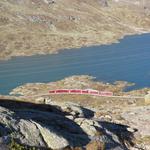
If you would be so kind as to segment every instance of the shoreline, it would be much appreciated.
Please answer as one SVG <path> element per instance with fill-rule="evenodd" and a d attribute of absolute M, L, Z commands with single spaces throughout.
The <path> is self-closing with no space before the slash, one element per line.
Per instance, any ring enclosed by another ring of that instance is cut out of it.
<path fill-rule="evenodd" d="M 1 2 L 2 6 L 5 8 L 2 14 L 2 23 L 0 33 L 1 36 L 0 41 L 0 60 L 7 60 L 15 57 L 24 56 L 42 55 L 59 53 L 61 50 L 67 49 L 96 46 L 105 45 L 120 42 L 118 41 L 127 36 L 146 33 L 150 32 L 150 22 L 148 14 L 147 16 L 147 11 L 140 7 L 130 3 L 111 2 L 107 2 L 107 5 L 103 5 L 103 4 L 96 1 L 93 2 L 89 1 L 82 2 L 78 2 L 74 0 L 70 3 L 71 2 L 64 1 L 56 2 L 49 7 L 47 4 L 42 3 L 38 4 L 33 4 L 30 0 L 28 4 L 23 2 L 22 4 L 16 3 L 16 6 L 12 3 Z M 66 9 L 69 3 L 70 9 Z M 34 7 L 28 7 L 29 4 Z M 36 8 L 39 8 L 38 14 Z M 12 16 L 8 15 L 12 13 Z"/>
<path fill-rule="evenodd" d="M 117 80 L 113 82 L 107 82 L 100 80 L 96 79 L 96 77 L 92 77 L 93 78 L 89 79 L 90 80 L 92 79 L 93 84 L 95 82 L 100 83 L 106 86 L 109 85 L 113 85 L 115 89 L 116 84 L 115 86 L 116 82 L 118 84 L 125 84 L 123 88 L 121 90 L 123 91 L 121 92 L 125 94 L 132 93 L 130 94 L 135 93 L 138 95 L 135 96 L 139 96 L 138 94 L 143 93 L 142 94 L 143 97 L 145 93 L 146 94 L 149 90 L 150 92 L 150 87 L 146 87 L 132 88 L 137 84 L 126 81 L 123 81 Z M 11 97 L 16 96 L 14 97 L 18 96 L 16 97 L 22 96 L 22 94 L 18 94 L 18 90 L 21 90 L 22 88 L 23 86 L 23 88 L 27 85 L 31 85 L 31 87 L 35 85 L 37 85 L 37 86 L 42 84 L 45 85 L 52 83 L 56 83 L 65 79 L 74 77 L 75 76 L 77 75 L 72 75 L 74 76 L 69 76 L 61 79 L 59 80 L 48 82 L 28 82 L 24 84 L 23 84 L 11 89 L 10 90 L 7 94 L 4 94 L 0 93 L 0 97 L 3 96 L 9 96 Z M 79 75 L 79 78 L 83 76 L 88 77 L 89 77 L 91 76 L 85 75 Z M 118 95 L 114 95 L 116 96 L 120 96 L 120 94 Z M 94 88 L 93 90 L 95 90 Z"/>
<path fill-rule="evenodd" d="M 117 44 L 121 42 L 121 40 L 122 40 L 127 37 L 135 36 L 139 36 L 147 34 L 145 35 L 149 34 L 148 35 L 150 34 L 149 32 L 144 33 L 140 32 L 142 33 L 128 35 L 128 34 L 124 36 L 121 37 L 123 38 L 121 38 L 116 42 L 111 44 Z M 137 90 L 143 90 L 149 88 L 150 88 L 150 87 L 144 87 L 140 88 L 142 87 L 136 88 L 138 87 L 132 88 L 132 86 L 130 90 L 130 87 L 127 87 L 124 89 L 124 92 L 131 92 Z M 91 45 L 87 46 L 85 47 L 95 47 L 106 46 L 110 44 L 108 44 L 104 45 L 104 44 L 100 45 L 95 45 L 89 46 Z M 59 56 L 59 52 L 62 52 L 68 50 L 68 51 L 72 51 L 72 49 L 61 49 L 63 50 L 59 50 L 58 54 Z M 79 49 L 80 51 L 80 48 L 74 48 L 73 50 L 75 51 Z M 128 82 L 126 80 L 122 80 L 122 82 Z M 96 81 L 101 82 L 101 80 L 97 80 L 96 78 Z M 9 95 L 9 93 L 5 94 L 2 95 Z M 111 82 L 109 83 L 107 84 L 114 84 Z M 39 56 L 45 56 L 43 55 L 36 55 Z M 22 55 L 23 58 L 28 56 L 23 56 Z M 17 58 L 13 58 L 16 59 L 20 57 L 15 57 Z M 58 79 L 56 82 L 59 81 Z M 34 55 L 35 57 L 37 56 L 35 55 Z M 29 57 L 33 57 L 31 56 L 29 56 Z M 62 79 L 61 77 L 60 81 Z M 118 82 L 118 80 L 115 81 Z M 17 85 L 16 89 L 18 87 Z M 134 84 L 136 83 L 131 83 Z M 127 89 L 129 88 L 129 90 Z M 13 90 L 12 88 L 11 90 Z"/>
<path fill-rule="evenodd" d="M 16 59 L 20 57 L 26 57 L 39 56 L 43 56 L 56 54 L 56 55 L 60 53 L 61 52 L 66 51 L 70 50 L 69 51 L 73 49 L 75 50 L 79 50 L 80 48 L 93 47 L 104 46 L 108 46 L 113 44 L 117 44 L 121 42 L 120 41 L 124 39 L 125 37 L 136 36 L 147 34 L 150 34 L 150 31 L 148 30 L 146 31 L 140 31 L 133 33 L 135 32 L 131 33 L 133 32 L 129 33 L 126 33 L 123 35 L 115 39 L 111 39 L 114 41 L 110 41 L 103 43 L 101 43 L 101 41 L 94 43 L 90 43 L 90 42 L 84 45 L 73 46 L 73 45 L 69 47 L 65 47 L 60 49 L 57 49 L 48 53 L 35 54 L 33 53 L 32 55 L 32 53 L 28 55 L 24 54 L 25 55 L 20 55 L 16 54 L 16 56 L 12 56 L 8 57 L 7 56 L 2 58 L 0 56 L 0 62 L 7 61 L 12 59 Z"/>

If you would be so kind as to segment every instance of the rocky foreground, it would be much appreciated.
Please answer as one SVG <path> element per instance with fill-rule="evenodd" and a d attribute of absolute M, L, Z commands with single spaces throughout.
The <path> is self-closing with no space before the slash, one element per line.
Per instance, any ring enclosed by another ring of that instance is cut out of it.
<path fill-rule="evenodd" d="M 131 1 L 127 0 L 1 0 L 0 3 L 0 59 L 8 59 L 14 56 L 27 56 L 39 54 L 49 54 L 58 52 L 58 50 L 68 48 L 72 48 L 92 45 L 105 44 L 109 44 L 115 42 L 119 39 L 126 35 L 145 33 L 150 31 L 150 4 L 149 0 L 135 0 Z"/>
<path fill-rule="evenodd" d="M 91 110 L 72 103 L 57 105 L 43 105 L 24 102 L 20 102 L 8 100 L 0 100 L 0 145 L 7 148 L 7 146 L 11 141 L 13 139 L 20 144 L 41 149 L 47 149 L 45 148 L 56 149 L 66 149 L 70 150 L 76 147 L 81 149 L 86 146 L 87 150 L 109 149 L 124 150 L 135 146 L 134 139 L 134 134 L 137 130 L 125 125 L 118 124 L 110 122 L 94 117 L 95 112 Z M 98 144 L 91 144 L 95 142 Z"/>
<path fill-rule="evenodd" d="M 146 124 L 149 125 L 150 121 L 149 115 L 150 111 L 150 107 L 145 107 L 145 113 L 142 108 L 137 108 L 133 111 L 127 113 L 123 113 L 121 116 L 131 122 L 131 126 L 116 123 L 114 122 L 118 120 L 111 120 L 111 116 L 102 116 L 96 117 L 96 111 L 81 106 L 73 103 L 52 103 L 48 105 L 42 104 L 37 104 L 26 102 L 17 101 L 5 99 L 0 99 L 0 146 L 2 150 L 9 149 L 9 146 L 13 139 L 17 143 L 21 144 L 26 149 L 32 148 L 36 149 L 71 150 L 84 150 L 82 149 L 91 150 L 124 150 L 131 149 L 136 150 L 141 149 L 148 150 L 150 147 L 150 145 L 144 143 L 149 141 L 148 135 L 150 135 L 149 126 L 146 129 Z M 139 138 L 142 130 L 147 137 L 147 141 L 136 141 L 136 138 Z M 136 127 L 141 126 L 139 129 L 132 127 L 132 122 L 139 123 Z M 148 116 L 145 121 L 142 117 L 142 113 Z M 140 122 L 137 118 L 141 118 Z"/>

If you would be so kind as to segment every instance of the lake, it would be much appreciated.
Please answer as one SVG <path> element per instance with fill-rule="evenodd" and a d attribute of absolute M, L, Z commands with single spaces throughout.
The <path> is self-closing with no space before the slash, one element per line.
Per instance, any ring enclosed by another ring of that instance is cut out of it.
<path fill-rule="evenodd" d="M 64 50 L 57 54 L 39 56 L 23 57 L 19 57 L 6 61 L 0 61 L 0 94 L 7 94 L 14 88 L 20 85 L 31 82 L 45 82 L 56 81 L 72 75 L 89 75 L 94 76 L 98 80 L 111 83 L 117 80 L 121 80 L 135 83 L 134 89 L 146 87 L 150 87 L 150 34 L 145 34 L 141 35 L 127 36 L 123 39 L 119 43 L 108 45 L 85 47 L 78 49 Z"/>

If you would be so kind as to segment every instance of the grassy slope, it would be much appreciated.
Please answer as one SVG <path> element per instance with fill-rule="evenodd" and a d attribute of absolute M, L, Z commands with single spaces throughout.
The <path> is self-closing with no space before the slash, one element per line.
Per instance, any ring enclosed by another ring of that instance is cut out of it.
<path fill-rule="evenodd" d="M 126 34 L 133 33 L 137 33 L 141 30 L 148 30 L 150 26 L 150 17 L 144 13 L 137 7 L 117 4 L 109 2 L 109 7 L 104 7 L 100 4 L 98 0 L 63 0 L 58 0 L 53 4 L 48 4 L 43 1 L 45 0 L 1 0 L 0 3 L 0 59 L 9 58 L 12 56 L 20 56 L 36 54 L 43 54 L 56 52 L 56 50 L 65 48 L 78 47 L 86 45 L 99 44 L 104 44 L 114 42 Z"/>

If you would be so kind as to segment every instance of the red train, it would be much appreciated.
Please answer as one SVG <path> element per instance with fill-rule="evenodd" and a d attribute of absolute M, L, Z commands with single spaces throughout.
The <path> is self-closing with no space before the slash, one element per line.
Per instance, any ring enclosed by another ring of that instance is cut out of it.
<path fill-rule="evenodd" d="M 105 91 L 100 91 L 89 89 L 81 90 L 83 89 L 58 89 L 54 90 L 50 90 L 49 93 L 52 94 L 82 94 L 86 95 L 86 94 L 90 95 L 105 96 L 113 96 L 113 92 Z"/>

